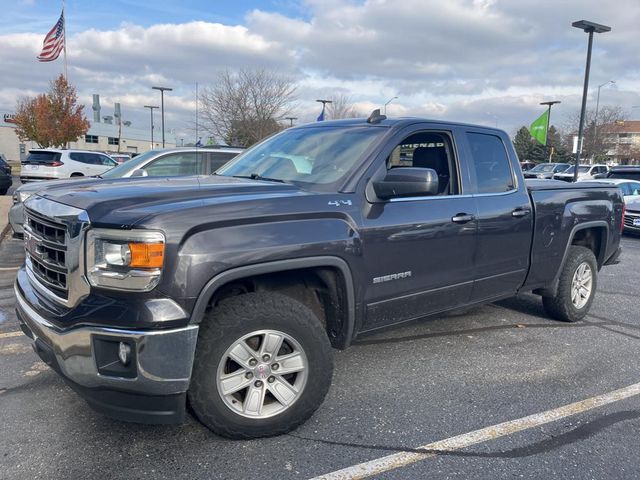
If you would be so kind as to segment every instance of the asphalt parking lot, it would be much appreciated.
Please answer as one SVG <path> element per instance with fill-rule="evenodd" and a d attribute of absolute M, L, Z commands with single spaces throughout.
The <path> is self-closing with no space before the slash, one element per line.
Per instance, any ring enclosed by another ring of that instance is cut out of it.
<path fill-rule="evenodd" d="M 12 277 L 22 260 L 20 242 L 6 239 L 0 246 L 0 405 L 2 428 L 0 445 L 1 479 L 70 478 L 308 479 L 392 454 L 413 455 L 420 446 L 577 402 L 640 383 L 640 317 L 637 303 L 640 296 L 640 238 L 624 237 L 622 263 L 601 270 L 597 296 L 590 315 L 584 322 L 565 324 L 546 319 L 539 298 L 528 295 L 444 317 L 427 319 L 360 339 L 356 345 L 335 355 L 334 383 L 324 404 L 308 423 L 289 435 L 253 441 L 230 441 L 215 436 L 191 417 L 182 426 L 148 426 L 113 421 L 93 412 L 57 375 L 40 362 L 19 330 L 13 309 Z M 638 478 L 640 474 L 640 395 L 634 394 L 625 399 L 594 407 L 592 400 L 585 403 L 589 408 L 568 407 L 569 414 L 520 431 L 514 428 L 488 429 L 482 440 L 464 448 L 440 449 L 413 462 L 400 462 L 374 478 L 389 479 L 439 478 Z M 364 466 L 349 471 L 364 471 Z"/>

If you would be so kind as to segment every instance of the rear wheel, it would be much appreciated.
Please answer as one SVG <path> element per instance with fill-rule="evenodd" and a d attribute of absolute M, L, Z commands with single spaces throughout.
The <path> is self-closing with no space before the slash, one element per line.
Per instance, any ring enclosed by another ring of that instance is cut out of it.
<path fill-rule="evenodd" d="M 77 172 L 75 172 L 71 174 L 70 177 L 79 177 L 84 176 L 84 174 Z"/>
<path fill-rule="evenodd" d="M 332 352 L 326 333 L 312 311 L 299 302 L 283 295 L 272 293 L 250 293 L 225 300 L 208 314 L 201 324 L 190 389 L 188 395 L 191 407 L 200 421 L 217 434 L 231 438 L 254 438 L 282 434 L 294 429 L 309 418 L 322 402 L 330 386 L 333 371 Z"/>
<path fill-rule="evenodd" d="M 560 274 L 556 295 L 543 297 L 543 304 L 546 312 L 554 319 L 570 322 L 578 321 L 585 317 L 589 310 L 595 294 L 597 283 L 597 264 L 595 256 L 590 249 L 580 246 L 571 246 L 567 258 Z"/>

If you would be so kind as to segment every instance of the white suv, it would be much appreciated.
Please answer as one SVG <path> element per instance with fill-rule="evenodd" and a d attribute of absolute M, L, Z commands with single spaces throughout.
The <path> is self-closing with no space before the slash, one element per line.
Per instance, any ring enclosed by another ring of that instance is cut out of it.
<path fill-rule="evenodd" d="M 21 162 L 21 168 L 20 177 L 22 182 L 70 178 L 68 177 L 91 176 L 98 175 L 118 165 L 115 160 L 103 153 L 80 150 L 44 149 L 42 150 L 30 150 L 26 159 Z"/>
<path fill-rule="evenodd" d="M 606 165 L 597 164 L 595 165 L 578 165 L 578 181 L 585 181 L 597 179 L 596 175 L 606 175 L 609 169 Z M 572 182 L 574 177 L 575 166 L 572 166 L 564 171 L 553 175 L 553 179 L 566 181 L 568 182 Z"/>

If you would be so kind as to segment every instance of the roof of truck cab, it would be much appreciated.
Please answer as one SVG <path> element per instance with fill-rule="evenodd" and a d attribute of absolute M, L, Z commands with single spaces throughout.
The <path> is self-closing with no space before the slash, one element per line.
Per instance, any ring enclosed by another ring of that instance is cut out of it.
<path fill-rule="evenodd" d="M 380 122 L 371 124 L 367 123 L 367 118 L 354 118 L 335 120 L 313 122 L 290 127 L 290 129 L 313 128 L 344 126 L 361 126 L 384 127 L 388 128 L 393 127 L 399 128 L 417 123 L 429 123 L 433 124 L 447 126 L 451 125 L 474 128 L 480 128 L 484 130 L 491 130 L 497 132 L 504 133 L 504 131 L 498 128 L 482 125 L 441 120 L 416 117 L 394 117 L 381 120 Z"/>

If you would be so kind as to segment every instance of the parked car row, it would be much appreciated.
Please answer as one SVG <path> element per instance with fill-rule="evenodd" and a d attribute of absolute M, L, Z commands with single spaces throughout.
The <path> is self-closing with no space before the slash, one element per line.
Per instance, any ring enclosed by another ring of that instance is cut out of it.
<path fill-rule="evenodd" d="M 214 172 L 243 150 L 239 148 L 199 149 L 194 148 L 172 148 L 174 149 L 152 150 L 138 156 L 133 159 L 118 165 L 112 159 L 108 171 L 91 163 L 91 175 L 70 175 L 77 186 L 91 185 L 103 179 L 112 179 L 132 177 L 209 175 Z M 67 178 L 53 181 L 28 183 L 16 189 L 13 196 L 13 205 L 9 213 L 9 220 L 15 234 L 22 235 L 24 214 L 23 202 L 32 195 L 51 187 L 67 184 L 70 180 Z M 76 162 L 72 157 L 75 151 L 65 151 L 35 150 L 30 152 L 28 159 L 34 157 L 50 163 L 42 165 L 38 172 L 44 174 L 63 165 L 52 165 L 51 163 L 65 161 L 72 167 Z M 91 155 L 105 157 L 105 154 L 91 153 Z M 69 165 L 66 169 L 58 172 L 70 172 Z M 74 171 L 79 172 L 82 167 L 76 166 Z M 69 155 L 62 156 L 62 152 L 69 152 Z M 36 160 L 30 160 L 31 164 Z M 37 171 L 33 169 L 28 172 Z"/>
<path fill-rule="evenodd" d="M 5 195 L 12 184 L 12 169 L 5 156 L 0 153 L 0 195 Z"/>

